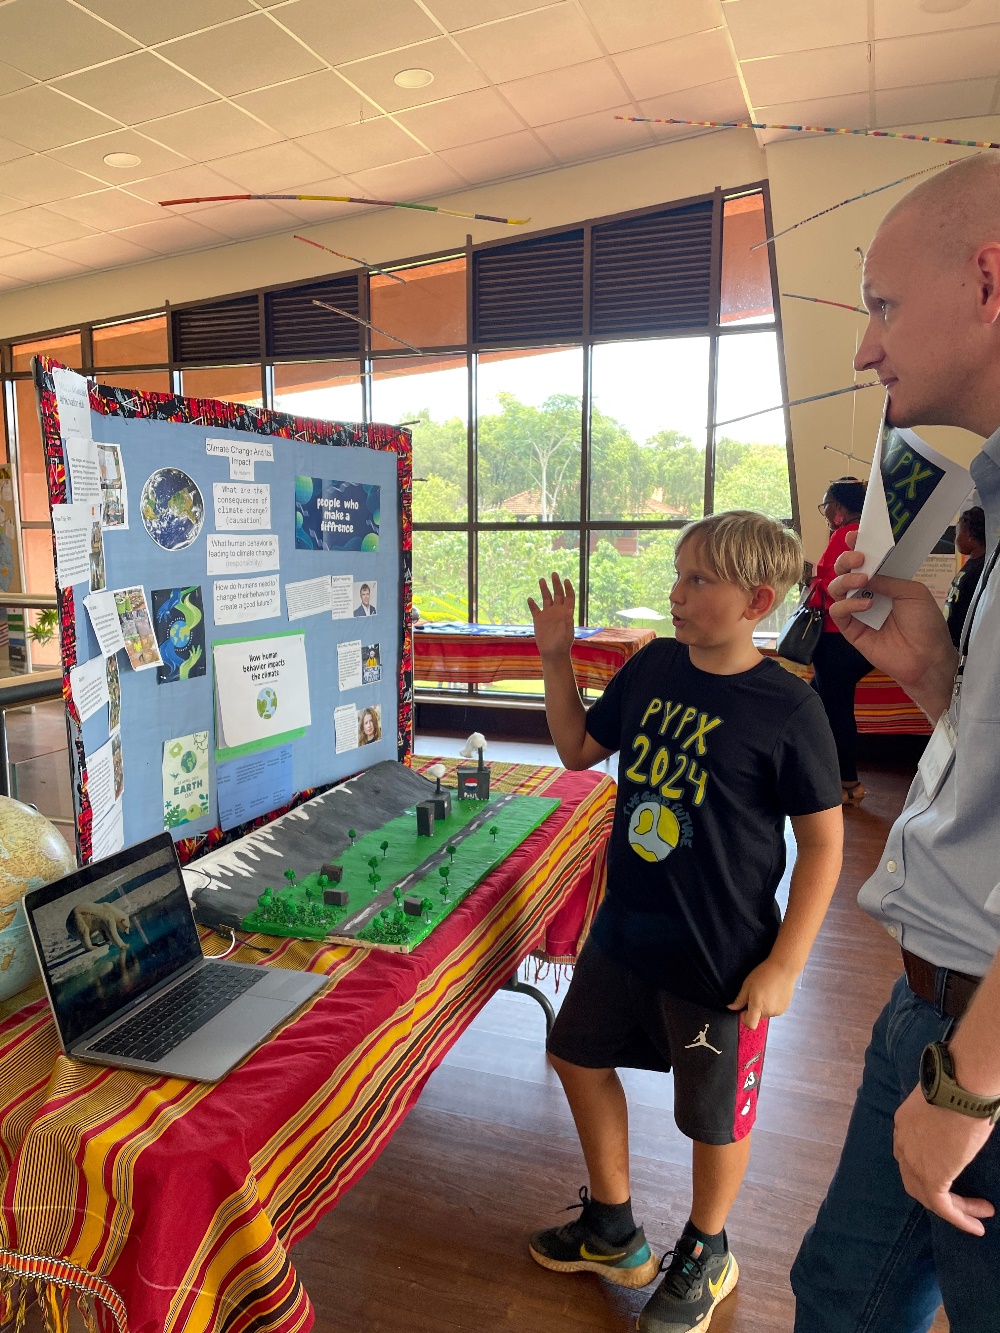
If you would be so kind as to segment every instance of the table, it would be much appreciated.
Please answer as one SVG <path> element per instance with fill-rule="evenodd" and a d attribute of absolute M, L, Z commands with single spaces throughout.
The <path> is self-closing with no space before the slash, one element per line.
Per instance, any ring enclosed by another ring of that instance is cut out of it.
<path fill-rule="evenodd" d="M 272 949 L 266 964 L 325 973 L 331 985 L 217 1086 L 82 1065 L 60 1056 L 48 1005 L 41 997 L 15 1012 L 0 1004 L 0 1244 L 1 1324 L 22 1279 L 39 1279 L 50 1310 L 67 1313 L 72 1290 L 104 1333 L 295 1333 L 311 1328 L 314 1315 L 289 1253 L 376 1159 L 419 1096 L 423 1084 L 476 1013 L 534 949 L 564 962 L 575 957 L 603 891 L 607 837 L 613 813 L 615 785 L 600 773 L 493 763 L 494 789 L 560 797 L 562 805 L 410 955 L 256 936 L 249 942 Z M 206 934 L 205 952 L 222 952 L 223 942 Z M 234 957 L 257 963 L 261 957 L 244 948 Z"/>
<path fill-rule="evenodd" d="M 499 681 L 542 679 L 541 661 L 531 633 L 520 634 L 504 633 L 505 627 L 470 626 L 468 632 L 436 630 L 433 623 L 414 627 L 414 679 L 421 682 L 494 684 Z M 626 661 L 655 637 L 654 630 L 635 628 L 597 629 L 576 640 L 571 654 L 578 687 L 603 690 Z"/>
<path fill-rule="evenodd" d="M 930 735 L 932 728 L 925 714 L 906 694 L 893 678 L 882 672 L 874 670 L 859 681 L 855 698 L 855 713 L 859 734 L 899 734 Z M 779 657 L 777 659 L 783 667 L 807 681 L 812 679 L 812 667 L 792 663 Z M 766 656 L 776 656 L 773 650 L 761 648 Z"/>

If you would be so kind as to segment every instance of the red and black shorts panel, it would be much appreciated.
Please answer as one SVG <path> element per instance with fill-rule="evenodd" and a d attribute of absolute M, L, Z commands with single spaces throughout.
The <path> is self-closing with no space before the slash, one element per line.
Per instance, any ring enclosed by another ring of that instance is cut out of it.
<path fill-rule="evenodd" d="M 763 1019 L 755 1031 L 747 1028 L 736 1013 L 695 1004 L 656 988 L 603 953 L 593 941 L 588 941 L 580 953 L 569 989 L 547 1044 L 548 1051 L 565 1062 L 587 1068 L 635 1068 L 674 1073 L 674 1119 L 681 1132 L 693 1140 L 716 1146 L 744 1139 L 754 1124 L 763 1071 L 768 1021 Z"/>

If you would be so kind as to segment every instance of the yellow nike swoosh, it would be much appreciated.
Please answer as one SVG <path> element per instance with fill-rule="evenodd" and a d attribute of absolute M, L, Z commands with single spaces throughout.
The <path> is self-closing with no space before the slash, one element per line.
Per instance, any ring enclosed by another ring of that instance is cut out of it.
<path fill-rule="evenodd" d="M 719 1277 L 717 1282 L 713 1282 L 710 1277 L 708 1283 L 713 1299 L 718 1299 L 721 1289 L 729 1273 L 732 1262 L 731 1256 L 729 1261 Z"/>
<path fill-rule="evenodd" d="M 617 1261 L 627 1256 L 627 1251 L 609 1255 L 591 1253 L 584 1244 L 581 1244 L 580 1251 L 581 1258 L 589 1261 L 607 1263 Z"/>

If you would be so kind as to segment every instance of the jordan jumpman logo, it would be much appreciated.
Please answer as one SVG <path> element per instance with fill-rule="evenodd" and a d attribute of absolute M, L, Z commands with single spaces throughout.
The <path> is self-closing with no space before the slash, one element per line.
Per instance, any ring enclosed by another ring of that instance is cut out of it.
<path fill-rule="evenodd" d="M 710 1024 L 706 1023 L 702 1028 L 693 1042 L 685 1046 L 685 1049 L 694 1049 L 703 1047 L 717 1054 L 722 1054 L 721 1050 L 711 1045 L 707 1039 L 707 1034 Z"/>

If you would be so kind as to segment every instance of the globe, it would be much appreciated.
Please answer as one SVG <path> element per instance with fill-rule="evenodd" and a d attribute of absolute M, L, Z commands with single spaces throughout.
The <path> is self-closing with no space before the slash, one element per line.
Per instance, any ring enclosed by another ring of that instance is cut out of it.
<path fill-rule="evenodd" d="M 148 478 L 141 493 L 140 510 L 143 524 L 150 538 L 164 550 L 175 551 L 188 547 L 196 540 L 204 523 L 205 509 L 203 497 L 197 485 L 187 473 L 175 468 L 164 468 L 156 471 Z"/>
<path fill-rule="evenodd" d="M 259 716 L 263 719 L 269 719 L 273 717 L 277 709 L 278 701 L 275 691 L 269 687 L 264 687 L 259 693 L 257 699 L 257 709 Z"/>
<path fill-rule="evenodd" d="M 75 858 L 59 831 L 48 820 L 31 807 L 10 798 L 0 796 L 0 1001 L 6 1000 L 27 986 L 37 973 L 37 966 L 26 923 L 21 899 L 26 891 L 57 879 L 77 868 Z"/>

